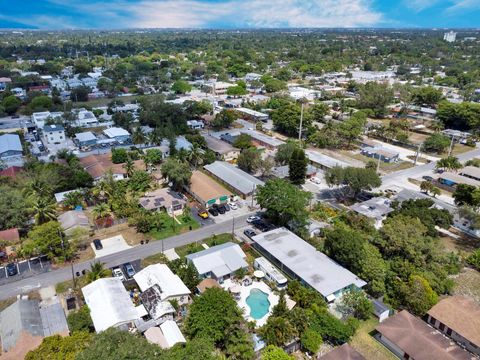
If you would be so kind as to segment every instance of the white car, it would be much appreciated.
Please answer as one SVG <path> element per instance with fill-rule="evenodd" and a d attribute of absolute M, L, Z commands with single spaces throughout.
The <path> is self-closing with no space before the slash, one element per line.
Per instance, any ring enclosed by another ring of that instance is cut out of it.
<path fill-rule="evenodd" d="M 250 223 L 261 220 L 261 218 L 257 216 L 253 215 L 251 217 L 250 215 L 247 219 L 247 223 Z"/>
<path fill-rule="evenodd" d="M 229 207 L 231 208 L 229 209 L 235 210 L 239 209 L 238 208 L 237 204 L 233 202 L 229 202 L 231 203 L 228 203 Z"/>
<path fill-rule="evenodd" d="M 321 184 L 321 180 L 320 179 L 316 177 L 312 177 L 311 179 L 310 177 L 310 181 L 316 184 Z"/>
<path fill-rule="evenodd" d="M 114 268 L 112 271 L 113 276 L 116 277 L 120 278 L 121 281 L 124 281 L 125 279 L 125 277 L 122 271 L 118 268 Z"/>

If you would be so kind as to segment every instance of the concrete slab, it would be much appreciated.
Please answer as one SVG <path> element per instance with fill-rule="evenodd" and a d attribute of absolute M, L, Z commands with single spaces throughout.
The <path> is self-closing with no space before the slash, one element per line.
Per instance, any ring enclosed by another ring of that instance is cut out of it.
<path fill-rule="evenodd" d="M 55 286 L 50 286 L 46 287 L 39 289 L 39 293 L 42 300 L 47 300 L 52 298 L 55 297 L 56 293 Z"/>
<path fill-rule="evenodd" d="M 172 261 L 180 258 L 178 254 L 176 253 L 174 248 L 166 250 L 163 253 L 167 258 L 170 261 Z"/>
<path fill-rule="evenodd" d="M 101 240 L 103 247 L 100 251 L 96 249 L 92 242 L 91 246 L 94 251 L 96 259 L 98 258 L 125 250 L 132 248 L 132 247 L 128 245 L 122 235 L 118 235 L 113 237 Z"/>

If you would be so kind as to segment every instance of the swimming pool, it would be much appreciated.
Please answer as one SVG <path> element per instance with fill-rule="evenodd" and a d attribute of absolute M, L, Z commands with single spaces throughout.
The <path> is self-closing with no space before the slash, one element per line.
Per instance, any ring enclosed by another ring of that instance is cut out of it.
<path fill-rule="evenodd" d="M 259 289 L 254 289 L 250 290 L 250 295 L 246 298 L 246 302 L 250 309 L 250 316 L 254 319 L 260 319 L 264 317 L 269 311 L 270 305 L 268 298 L 268 294 L 267 294 Z"/>

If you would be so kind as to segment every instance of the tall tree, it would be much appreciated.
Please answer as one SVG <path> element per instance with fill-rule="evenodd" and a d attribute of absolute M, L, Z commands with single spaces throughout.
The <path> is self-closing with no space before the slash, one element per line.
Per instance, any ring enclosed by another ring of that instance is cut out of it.
<path fill-rule="evenodd" d="M 288 163 L 289 167 L 289 178 L 292 183 L 296 185 L 301 185 L 305 183 L 305 179 L 307 174 L 307 170 L 308 160 L 303 149 L 299 148 L 295 148 L 290 159 Z"/>
<path fill-rule="evenodd" d="M 190 179 L 192 175 L 189 164 L 181 161 L 171 157 L 165 161 L 162 166 L 161 169 L 162 176 L 166 179 L 172 184 L 172 188 L 177 191 L 181 190 L 185 186 L 186 186 L 190 183 Z"/>

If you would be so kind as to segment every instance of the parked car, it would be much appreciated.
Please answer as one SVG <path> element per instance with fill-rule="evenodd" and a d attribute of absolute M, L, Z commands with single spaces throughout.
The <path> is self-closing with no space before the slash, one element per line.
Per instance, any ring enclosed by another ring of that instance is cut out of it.
<path fill-rule="evenodd" d="M 121 269 L 119 268 L 114 268 L 113 270 L 112 268 L 112 273 L 114 277 L 116 277 L 120 278 L 121 281 L 124 281 L 125 279 L 125 277 Z"/>
<path fill-rule="evenodd" d="M 430 182 L 434 180 L 433 177 L 429 176 L 422 176 L 422 179 L 426 181 L 429 181 Z"/>
<path fill-rule="evenodd" d="M 216 210 L 217 208 L 217 210 L 220 214 L 224 214 L 226 213 L 226 209 L 225 209 L 224 205 L 220 205 L 218 206 L 217 206 Z"/>
<path fill-rule="evenodd" d="M 220 205 L 224 207 L 227 212 L 230 211 L 230 207 L 228 203 L 223 203 L 225 204 Z"/>
<path fill-rule="evenodd" d="M 132 278 L 135 274 L 136 273 L 134 267 L 129 263 L 127 263 L 123 265 L 125 273 L 127 276 L 127 278 Z"/>
<path fill-rule="evenodd" d="M 255 231 L 252 229 L 248 229 L 248 228 L 244 230 L 244 234 L 249 238 L 251 239 L 253 236 L 257 235 Z"/>
<path fill-rule="evenodd" d="M 209 208 L 208 212 L 213 216 L 215 217 L 219 215 L 219 213 L 216 208 L 212 207 L 210 208 Z"/>
<path fill-rule="evenodd" d="M 205 219 L 209 218 L 209 215 L 207 211 L 205 210 L 199 210 L 198 212 L 198 216 L 203 219 Z"/>
<path fill-rule="evenodd" d="M 9 278 L 11 276 L 16 276 L 14 275 L 18 274 L 18 270 L 16 264 L 12 263 L 10 263 L 6 265 L 7 276 L 8 274 Z"/>
<path fill-rule="evenodd" d="M 97 239 L 93 240 L 93 242 L 94 245 L 96 250 L 100 250 L 103 249 L 103 246 L 100 239 Z"/>
<path fill-rule="evenodd" d="M 237 203 L 232 202 L 228 203 L 228 204 L 231 210 L 236 210 L 238 209 L 238 205 L 236 204 Z"/>
<path fill-rule="evenodd" d="M 321 180 L 320 179 L 316 177 L 312 177 L 311 179 L 310 177 L 310 181 L 316 184 L 321 184 Z"/>
<path fill-rule="evenodd" d="M 250 216 L 247 219 L 247 223 L 253 223 L 255 221 L 259 221 L 262 219 L 258 216 L 254 215 Z"/>
<path fill-rule="evenodd" d="M 269 230 L 269 226 L 265 221 L 261 220 L 257 221 L 251 223 L 258 229 L 263 232 Z"/>

